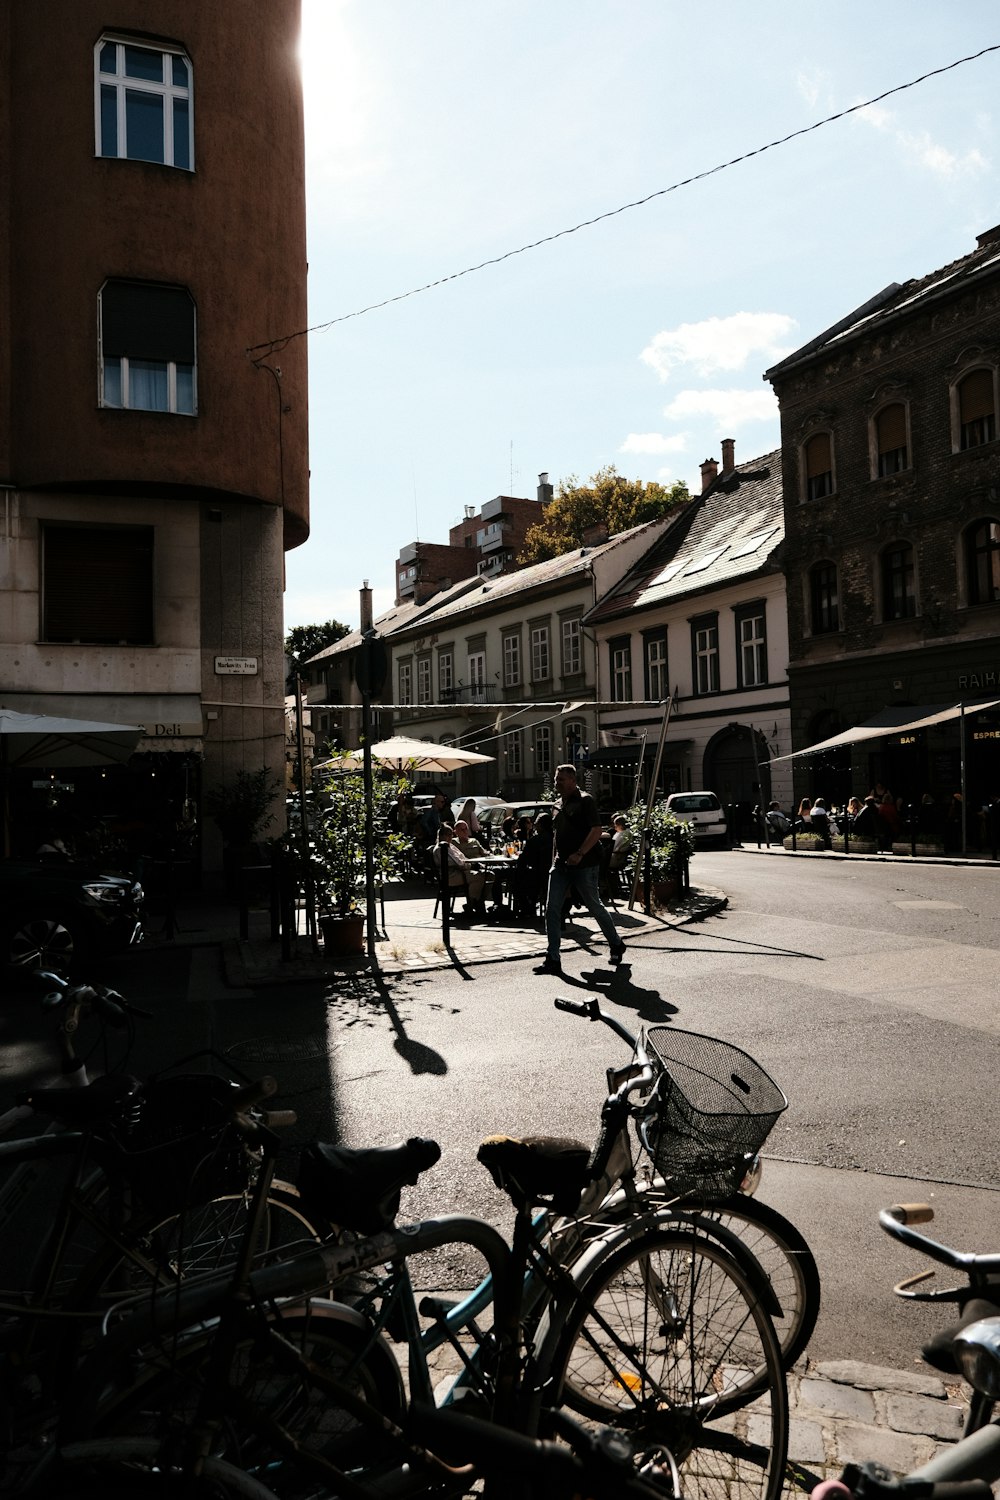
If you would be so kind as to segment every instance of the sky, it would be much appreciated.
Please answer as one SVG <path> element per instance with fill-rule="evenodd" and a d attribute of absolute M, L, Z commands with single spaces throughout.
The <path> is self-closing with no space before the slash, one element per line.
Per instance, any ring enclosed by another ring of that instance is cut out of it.
<path fill-rule="evenodd" d="M 311 537 L 286 556 L 285 628 L 333 619 L 357 625 L 359 588 L 369 580 L 377 614 L 393 602 L 395 556 L 412 540 L 443 542 L 464 511 L 504 493 L 534 497 L 539 475 L 583 481 L 609 463 L 627 477 L 700 487 L 700 464 L 732 436 L 738 464 L 779 446 L 778 408 L 763 371 L 889 284 L 924 275 L 973 249 L 976 235 L 1000 222 L 1000 50 L 673 191 L 661 191 L 1000 42 L 996 0 L 699 0 L 302 0 L 309 270 Z M 508 258 L 467 275 L 454 274 L 501 256 Z M 555 234 L 560 237 L 520 254 L 507 254 Z"/>

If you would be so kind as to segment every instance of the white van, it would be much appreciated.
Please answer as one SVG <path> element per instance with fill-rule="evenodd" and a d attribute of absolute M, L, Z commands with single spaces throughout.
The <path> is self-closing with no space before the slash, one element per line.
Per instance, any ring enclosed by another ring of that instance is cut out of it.
<path fill-rule="evenodd" d="M 727 820 L 720 800 L 713 791 L 693 791 L 668 795 L 665 806 L 677 818 L 692 825 L 696 840 L 700 842 L 712 839 L 725 840 L 727 836 Z"/>

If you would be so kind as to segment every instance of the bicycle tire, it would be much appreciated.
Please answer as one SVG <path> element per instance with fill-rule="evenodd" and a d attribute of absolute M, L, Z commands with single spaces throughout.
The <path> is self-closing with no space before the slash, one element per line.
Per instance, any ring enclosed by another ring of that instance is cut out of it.
<path fill-rule="evenodd" d="M 742 1266 L 715 1241 L 691 1229 L 663 1227 L 611 1252 L 581 1285 L 558 1341 L 551 1369 L 553 1402 L 566 1405 L 587 1419 L 627 1430 L 640 1448 L 646 1443 L 670 1450 L 677 1461 L 686 1500 L 779 1500 L 784 1479 L 788 1437 L 788 1400 L 780 1347 L 772 1324 Z M 755 1398 L 759 1370 L 766 1371 L 767 1391 Z"/>
<path fill-rule="evenodd" d="M 53 1472 L 46 1476 L 46 1500 L 142 1500 L 228 1500 L 276 1500 L 274 1493 L 259 1481 L 229 1463 L 210 1457 L 205 1460 L 201 1478 L 157 1468 L 158 1452 L 156 1444 L 141 1440 L 119 1438 L 79 1445 L 69 1453 L 61 1455 Z"/>
<path fill-rule="evenodd" d="M 261 1479 L 281 1500 L 298 1500 L 315 1492 L 316 1480 L 273 1444 L 264 1431 L 265 1419 L 281 1423 L 307 1454 L 316 1453 L 339 1465 L 365 1472 L 385 1460 L 386 1438 L 373 1419 L 368 1427 L 339 1407 L 317 1377 L 317 1370 L 344 1384 L 376 1413 L 399 1426 L 406 1410 L 406 1396 L 399 1366 L 387 1343 L 353 1309 L 319 1300 L 304 1306 L 268 1309 L 269 1322 L 306 1363 L 285 1369 L 261 1341 L 256 1325 L 240 1339 L 230 1382 L 259 1420 L 240 1424 L 237 1406 L 227 1400 L 227 1418 L 217 1435 L 214 1455 Z M 143 1348 L 138 1362 L 131 1362 L 123 1383 L 107 1385 L 86 1436 L 107 1439 L 122 1435 L 159 1442 L 194 1415 L 215 1336 L 214 1326 L 164 1335 L 157 1346 Z"/>

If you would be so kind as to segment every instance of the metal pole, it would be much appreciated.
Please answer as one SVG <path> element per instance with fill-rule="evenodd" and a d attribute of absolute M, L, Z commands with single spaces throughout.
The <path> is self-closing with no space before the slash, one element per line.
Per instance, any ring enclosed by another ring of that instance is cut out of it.
<path fill-rule="evenodd" d="M 304 737 L 302 703 L 302 678 L 296 673 L 295 682 L 295 701 L 298 781 L 299 785 L 300 843 L 304 874 L 306 933 L 311 942 L 314 954 L 318 952 L 318 942 L 315 903 L 315 889 L 311 861 L 305 775 Z"/>
<path fill-rule="evenodd" d="M 376 936 L 376 899 L 374 881 L 374 853 L 373 780 L 371 746 L 371 698 L 367 683 L 362 690 L 363 776 L 365 808 L 365 848 L 367 949 L 369 958 L 373 963 L 375 959 L 374 947 Z"/>
<path fill-rule="evenodd" d="M 634 908 L 642 878 L 644 856 L 647 846 L 647 832 L 652 810 L 655 800 L 664 747 L 674 696 L 670 695 L 665 702 L 658 743 L 647 798 L 644 820 L 636 853 L 635 870 L 631 895 L 628 906 L 629 911 Z"/>
<path fill-rule="evenodd" d="M 751 721 L 749 728 L 755 770 L 755 774 L 758 793 L 757 806 L 760 811 L 763 800 L 763 791 L 760 772 L 760 765 L 757 751 L 756 734 Z M 757 843 L 759 848 L 760 840 L 758 831 Z"/>
<path fill-rule="evenodd" d="M 961 824 L 962 838 L 961 845 L 963 857 L 967 854 L 967 777 L 966 754 L 966 733 L 964 700 L 960 700 L 960 752 L 961 774 Z"/>

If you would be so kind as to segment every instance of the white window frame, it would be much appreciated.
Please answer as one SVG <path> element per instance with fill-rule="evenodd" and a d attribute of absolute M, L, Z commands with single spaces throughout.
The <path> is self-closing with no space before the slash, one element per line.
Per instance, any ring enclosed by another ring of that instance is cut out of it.
<path fill-rule="evenodd" d="M 523 742 L 522 731 L 518 729 L 506 733 L 504 737 L 504 748 L 506 772 L 509 777 L 521 778 L 523 771 Z"/>
<path fill-rule="evenodd" d="M 740 679 L 742 687 L 756 687 L 767 683 L 766 630 L 765 611 L 762 606 L 759 611 L 738 617 L 737 623 L 740 657 Z"/>
<path fill-rule="evenodd" d="M 475 701 L 486 701 L 486 651 L 478 651 L 469 654 L 467 658 L 470 694 L 470 700 Z"/>
<path fill-rule="evenodd" d="M 398 689 L 400 705 L 411 705 L 413 701 L 412 690 L 412 664 L 409 660 L 398 664 Z"/>
<path fill-rule="evenodd" d="M 647 695 L 651 701 L 664 701 L 668 695 L 667 685 L 667 637 L 658 635 L 647 639 L 645 645 L 646 663 L 646 675 L 648 687 Z"/>
<path fill-rule="evenodd" d="M 429 656 L 423 656 L 417 660 L 417 702 L 422 703 L 429 703 L 431 699 L 431 660 Z"/>
<path fill-rule="evenodd" d="M 563 620 L 561 630 L 562 664 L 562 676 L 580 675 L 582 669 L 582 638 L 581 621 L 577 618 Z"/>
<path fill-rule="evenodd" d="M 553 762 L 552 753 L 552 736 L 551 725 L 540 725 L 534 727 L 533 736 L 534 768 L 536 775 L 551 775 Z"/>
<path fill-rule="evenodd" d="M 521 681 L 520 636 L 516 634 L 508 634 L 503 637 L 503 679 L 505 688 L 518 685 Z"/>
<path fill-rule="evenodd" d="M 98 293 L 99 374 L 99 405 L 108 409 L 166 413 L 193 416 L 198 415 L 197 309 L 187 293 L 190 309 L 192 342 L 195 358 L 190 365 L 172 360 L 132 360 L 126 355 L 107 356 L 104 351 L 104 297 L 109 288 L 126 284 L 127 278 L 108 278 Z M 137 367 L 156 368 L 166 374 L 167 402 L 166 406 L 141 406 L 133 404 L 132 363 Z M 180 370 L 190 371 L 191 405 L 178 406 L 178 374 Z M 114 396 L 114 383 L 107 378 L 112 370 L 117 374 L 117 400 Z M 155 291 L 159 283 L 134 283 L 147 286 Z"/>
<path fill-rule="evenodd" d="M 438 656 L 438 681 L 439 693 L 442 697 L 447 693 L 452 692 L 454 687 L 454 661 L 453 654 L 450 650 L 440 652 Z"/>
<path fill-rule="evenodd" d="M 718 628 L 717 622 L 695 627 L 695 648 L 696 680 L 694 685 L 695 695 L 702 696 L 720 691 Z"/>
<path fill-rule="evenodd" d="M 182 48 L 165 44 L 150 47 L 145 40 L 119 33 L 109 33 L 102 36 L 95 45 L 95 154 L 104 159 L 150 160 L 142 157 L 129 157 L 127 150 L 127 123 L 126 108 L 128 92 L 151 94 L 161 99 L 163 120 L 163 159 L 154 163 L 185 171 L 194 171 L 194 120 L 193 69 L 190 57 Z M 160 81 L 130 77 L 125 72 L 125 47 L 160 56 L 162 76 Z M 116 89 L 116 152 L 104 153 L 102 134 L 102 87 Z M 177 163 L 174 135 L 174 101 L 186 101 L 188 106 L 187 143 L 189 160 L 187 165 Z M 116 47 L 116 70 L 114 74 L 102 72 L 101 53 L 108 44 Z M 187 67 L 188 83 L 181 86 L 173 82 L 173 58 L 181 58 Z"/>
<path fill-rule="evenodd" d="M 627 641 L 622 644 L 613 646 L 611 650 L 611 698 L 613 702 L 622 703 L 632 702 L 631 642 Z"/>
<path fill-rule="evenodd" d="M 531 656 L 531 676 L 532 682 L 548 681 L 551 675 L 550 656 L 550 633 L 548 624 L 533 626 L 530 632 Z"/>

